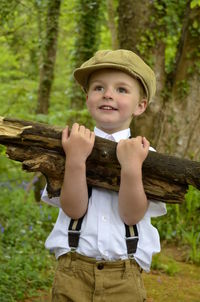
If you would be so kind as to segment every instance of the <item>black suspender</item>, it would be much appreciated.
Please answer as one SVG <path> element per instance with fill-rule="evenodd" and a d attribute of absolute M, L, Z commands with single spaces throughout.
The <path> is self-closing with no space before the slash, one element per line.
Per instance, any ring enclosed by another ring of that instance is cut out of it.
<path fill-rule="evenodd" d="M 68 242 L 69 246 L 71 249 L 71 251 L 75 251 L 77 249 L 79 242 L 81 230 L 82 223 L 84 218 L 84 216 L 77 220 L 71 219 L 68 230 Z M 138 240 L 139 240 L 137 227 L 136 225 L 130 226 L 129 226 L 125 224 L 125 237 L 127 249 L 127 251 L 129 258 L 133 256 L 137 249 Z M 91 196 L 92 192 L 92 187 L 88 187 L 88 200 Z"/>
<path fill-rule="evenodd" d="M 137 246 L 139 238 L 138 234 L 137 225 L 129 226 L 125 224 L 126 236 L 125 238 L 126 240 L 127 251 L 129 258 L 132 257 L 135 253 L 137 249 Z"/>
<path fill-rule="evenodd" d="M 71 249 L 71 251 L 75 251 L 77 249 L 79 242 L 81 230 L 82 223 L 85 215 L 84 216 L 77 220 L 71 219 L 68 230 L 68 242 L 69 246 Z M 88 186 L 88 201 L 91 196 L 92 192 L 92 187 Z"/>
<path fill-rule="evenodd" d="M 68 230 L 68 242 L 69 246 L 73 252 L 74 251 L 77 249 L 79 242 L 81 230 L 81 228 L 84 216 L 77 220 L 71 219 Z"/>

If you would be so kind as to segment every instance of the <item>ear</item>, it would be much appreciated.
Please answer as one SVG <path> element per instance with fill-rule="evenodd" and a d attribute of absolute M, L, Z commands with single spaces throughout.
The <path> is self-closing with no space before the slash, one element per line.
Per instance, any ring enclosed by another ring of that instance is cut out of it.
<path fill-rule="evenodd" d="M 147 99 L 142 99 L 138 104 L 136 110 L 135 108 L 135 113 L 134 111 L 133 116 L 138 116 L 140 115 L 146 110 L 148 102 Z"/>

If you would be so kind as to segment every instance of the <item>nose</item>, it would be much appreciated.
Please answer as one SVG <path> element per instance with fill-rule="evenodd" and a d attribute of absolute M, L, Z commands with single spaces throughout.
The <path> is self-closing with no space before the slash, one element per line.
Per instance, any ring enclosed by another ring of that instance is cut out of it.
<path fill-rule="evenodd" d="M 108 88 L 104 90 L 104 92 L 103 96 L 105 99 L 109 99 L 112 100 L 113 98 L 113 93 L 111 88 Z"/>

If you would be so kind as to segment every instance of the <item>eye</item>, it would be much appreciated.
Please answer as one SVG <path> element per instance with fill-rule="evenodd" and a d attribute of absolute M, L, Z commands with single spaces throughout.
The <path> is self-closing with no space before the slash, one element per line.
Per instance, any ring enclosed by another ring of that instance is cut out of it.
<path fill-rule="evenodd" d="M 100 85 L 96 85 L 95 87 L 94 85 L 94 90 L 97 91 L 103 91 L 104 88 Z"/>
<path fill-rule="evenodd" d="M 117 90 L 119 93 L 127 93 L 127 89 L 123 87 L 118 87 Z"/>

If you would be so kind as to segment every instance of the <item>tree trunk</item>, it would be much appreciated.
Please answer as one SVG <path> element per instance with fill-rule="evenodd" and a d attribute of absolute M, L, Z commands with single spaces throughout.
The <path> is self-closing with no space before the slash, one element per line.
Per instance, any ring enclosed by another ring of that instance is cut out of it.
<path fill-rule="evenodd" d="M 154 69 L 157 80 L 157 93 L 145 113 L 134 120 L 131 126 L 133 135 L 144 135 L 150 140 L 152 145 L 162 152 L 176 155 L 182 157 L 199 160 L 200 148 L 200 139 L 199 135 L 200 121 L 200 106 L 199 97 L 200 93 L 199 80 L 199 63 L 200 65 L 199 50 L 200 46 L 199 39 L 199 27 L 200 9 L 197 5 L 194 9 L 189 8 L 191 1 L 186 1 L 184 5 L 180 8 L 180 12 L 174 12 L 182 22 L 182 32 L 171 72 L 167 74 L 165 70 L 166 69 L 165 54 L 166 47 L 165 43 L 168 33 L 167 28 L 173 21 L 168 14 L 169 9 L 168 5 L 174 6 L 179 8 L 177 3 L 171 1 L 167 5 L 163 0 L 159 3 L 152 1 L 142 0 L 144 1 L 122 0 L 119 3 L 119 39 L 120 47 L 133 50 L 137 53 Z"/>
<path fill-rule="evenodd" d="M 194 159 L 200 159 L 200 138 L 199 134 L 200 124 L 200 99 L 199 70 L 200 59 L 199 55 L 200 49 L 200 41 L 198 29 L 194 24 L 198 24 L 200 17 L 200 7 L 192 10 L 189 7 L 185 15 L 185 20 L 178 49 L 175 68 L 171 77 L 173 80 L 171 89 L 171 100 L 166 103 L 165 121 L 163 126 L 163 130 L 160 134 L 159 148 L 160 150 L 175 154 L 178 156 Z"/>
<path fill-rule="evenodd" d="M 157 80 L 157 91 L 156 95 L 152 100 L 145 113 L 133 120 L 131 126 L 131 131 L 133 136 L 141 135 L 147 137 L 151 142 L 154 147 L 157 147 L 157 142 L 159 134 L 158 130 L 161 126 L 163 118 L 163 98 L 161 97 L 165 83 L 165 71 L 164 67 L 165 63 L 165 45 L 160 37 L 165 35 L 165 28 L 159 24 L 159 36 L 157 32 L 158 28 L 157 21 L 160 17 L 155 9 L 152 1 L 142 0 L 143 1 L 129 0 L 120 0 L 118 9 L 119 17 L 119 40 L 120 48 L 123 48 L 131 50 L 138 54 L 141 58 L 151 66 L 155 72 Z"/>
<path fill-rule="evenodd" d="M 48 114 L 49 102 L 50 95 L 54 74 L 54 68 L 56 57 L 57 42 L 58 32 L 58 25 L 60 10 L 61 0 L 50 0 L 48 4 L 47 23 L 45 44 L 43 58 L 43 62 L 42 66 L 40 70 L 40 80 L 38 94 L 38 100 L 36 113 Z"/>
<path fill-rule="evenodd" d="M 149 21 L 151 13 L 152 5 L 151 1 L 145 0 L 140 1 L 134 0 L 119 0 L 118 11 L 119 18 L 118 25 L 118 33 L 120 48 L 128 49 L 133 51 L 139 54 L 140 51 L 138 47 L 141 41 L 140 42 L 141 37 L 144 32 L 144 29 L 149 27 Z"/>
<path fill-rule="evenodd" d="M 43 124 L 24 121 L 14 119 L 0 118 L 0 144 L 7 146 L 7 154 L 12 159 L 22 162 L 23 168 L 30 172 L 40 171 L 46 176 L 48 187 L 48 192 L 50 196 L 59 196 L 64 174 L 65 160 L 65 155 L 61 143 L 61 128 L 53 127 Z M 190 184 L 200 189 L 200 163 L 153 152 L 149 152 L 149 154 L 143 165 L 143 179 L 145 191 L 149 199 L 159 201 L 174 203 L 182 203 L 189 184 Z M 100 187 L 116 191 L 119 191 L 120 179 L 120 166 L 116 156 L 116 143 L 97 137 L 96 136 L 93 150 L 87 161 L 87 181 L 89 185 Z"/>
<path fill-rule="evenodd" d="M 117 29 L 115 21 L 115 12 L 114 1 L 112 0 L 107 0 L 108 19 L 108 26 L 110 30 L 111 36 L 112 49 L 118 49 L 118 42 L 117 33 Z"/>
<path fill-rule="evenodd" d="M 89 59 L 94 53 L 97 50 L 99 41 L 97 37 L 99 36 L 99 28 L 100 30 L 99 24 L 100 8 L 101 0 L 94 1 L 90 0 L 77 0 L 76 11 L 77 11 L 76 30 L 76 36 L 74 48 L 73 53 L 73 57 L 72 68 L 73 70 L 81 65 L 85 61 Z M 85 95 L 82 91 L 79 85 L 72 79 L 72 85 L 70 95 L 71 108 L 82 109 L 85 107 Z"/>

